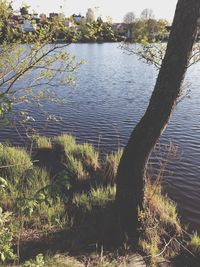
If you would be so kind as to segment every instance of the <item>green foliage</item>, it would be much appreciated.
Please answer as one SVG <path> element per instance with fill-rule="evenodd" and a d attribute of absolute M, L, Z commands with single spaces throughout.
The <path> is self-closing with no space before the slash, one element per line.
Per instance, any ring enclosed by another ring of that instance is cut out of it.
<path fill-rule="evenodd" d="M 7 0 L 1 0 L 0 3 L 0 43 L 1 43 L 5 40 L 9 40 L 10 38 L 11 32 L 11 28 L 9 24 L 9 19 L 11 15 L 11 11 L 9 7 L 9 4 Z"/>
<path fill-rule="evenodd" d="M 135 21 L 131 26 L 131 33 L 132 31 L 131 41 L 137 43 L 149 43 L 162 40 L 164 39 L 167 32 L 166 26 L 168 25 L 168 22 L 164 20 L 157 20 L 150 18 L 152 19 L 140 19 Z"/>
<path fill-rule="evenodd" d="M 87 169 L 91 169 L 91 168 L 95 171 L 98 169 L 99 165 L 99 154 L 94 148 L 91 144 L 85 143 L 84 144 L 78 145 L 74 148 L 73 153 L 72 151 L 73 156 L 80 160 Z"/>
<path fill-rule="evenodd" d="M 1 176 L 0 178 L 0 190 L 3 191 L 5 190 L 8 185 L 7 181 L 3 178 Z"/>
<path fill-rule="evenodd" d="M 12 111 L 13 106 L 20 103 L 32 104 L 37 105 L 42 112 L 42 105 L 45 100 L 62 103 L 64 99 L 59 99 L 57 95 L 49 88 L 58 86 L 64 86 L 67 84 L 74 84 L 75 80 L 72 74 L 79 65 L 84 62 L 76 62 L 75 57 L 70 55 L 66 48 L 73 38 L 72 33 L 66 28 L 64 19 L 60 16 L 37 27 L 37 30 L 33 33 L 27 33 L 20 30 L 11 23 L 11 17 L 14 12 L 10 9 L 8 1 L 2 0 L 0 3 L 0 41 L 1 45 L 0 58 L 0 69 L 4 70 L 0 75 L 0 86 L 1 90 L 0 97 L 0 116 L 7 124 L 9 119 L 7 114 Z M 34 120 L 25 104 L 22 109 L 16 115 L 23 124 Z M 54 43 L 59 38 L 64 38 L 65 44 L 60 44 Z M 58 119 L 54 116 L 50 116 L 44 112 L 47 119 Z M 23 13 L 27 12 L 23 6 Z M 20 83 L 23 78 L 24 83 Z M 32 78 L 27 80 L 31 75 Z M 40 90 L 35 90 L 40 87 Z"/>
<path fill-rule="evenodd" d="M 42 266 L 49 267 L 82 267 L 86 266 L 91 267 L 123 267 L 127 266 L 126 263 L 126 258 L 125 256 L 115 255 L 115 253 L 105 254 L 105 256 L 102 252 L 101 254 L 97 253 L 91 253 L 93 254 L 89 255 L 79 258 L 81 257 L 72 257 L 68 255 L 63 254 L 47 255 L 43 256 L 44 265 L 33 265 L 37 263 L 37 259 L 35 260 L 27 261 L 26 263 L 21 266 L 23 267 L 38 267 Z M 40 256 L 42 259 L 42 254 L 41 256 Z"/>
<path fill-rule="evenodd" d="M 47 204 L 45 201 L 41 202 L 36 208 L 34 214 L 34 219 L 32 220 L 26 220 L 28 221 L 35 227 L 39 228 L 40 229 L 51 229 L 51 227 L 58 227 L 61 229 L 65 229 L 65 228 L 68 224 L 68 220 L 63 200 L 57 198 L 57 200 L 52 201 Z"/>
<path fill-rule="evenodd" d="M 88 172 L 96 171 L 99 167 L 99 154 L 94 148 L 92 145 L 86 143 L 81 145 L 76 143 L 76 142 L 75 138 L 70 135 L 65 134 L 61 134 L 63 135 L 54 138 L 53 141 L 54 147 L 58 146 L 64 151 L 66 158 L 64 161 L 66 164 L 67 169 L 70 176 L 74 177 L 76 179 L 83 179 L 87 178 L 88 174 Z"/>
<path fill-rule="evenodd" d="M 2 211 L 2 208 L 0 208 L 0 264 L 1 264 L 9 260 L 13 260 L 17 258 L 16 257 L 13 252 L 12 246 L 13 236 L 14 234 L 12 230 L 11 223 L 11 213 L 5 212 Z"/>
<path fill-rule="evenodd" d="M 29 260 L 25 262 L 22 266 L 23 267 L 41 267 L 45 266 L 45 263 L 44 258 L 42 254 L 39 254 L 37 255 L 35 260 Z"/>
<path fill-rule="evenodd" d="M 55 267 L 53 266 L 62 267 L 84 267 L 84 265 L 79 261 L 72 257 L 65 255 L 59 254 L 57 254 L 53 256 L 49 256 L 45 257 L 45 267 Z"/>
<path fill-rule="evenodd" d="M 0 170 L 1 176 L 13 182 L 16 181 L 21 178 L 24 173 L 29 169 L 32 168 L 32 162 L 30 157 L 26 151 L 24 149 L 6 146 L 1 145 L 0 148 Z"/>
<path fill-rule="evenodd" d="M 38 149 L 47 148 L 51 147 L 51 153 L 55 148 L 57 157 L 60 158 L 63 168 L 58 170 L 56 175 L 51 175 L 44 167 L 32 166 L 30 157 L 24 150 L 1 145 L 0 150 L 0 158 L 12 159 L 20 156 L 20 161 L 23 156 L 29 159 L 25 169 L 20 169 L 4 172 L 5 176 L 0 177 L 0 205 L 6 210 L 12 210 L 12 224 L 17 230 L 17 236 L 18 244 L 20 244 L 20 239 L 24 232 L 41 230 L 47 232 L 53 229 L 64 229 L 69 231 L 69 238 L 68 243 L 73 246 L 97 242 L 108 236 L 113 229 L 113 218 L 115 194 L 116 194 L 115 177 L 118 165 L 122 154 L 122 150 L 112 153 L 106 157 L 105 162 L 100 168 L 98 154 L 90 144 L 77 144 L 75 139 L 71 135 L 64 135 L 48 139 L 39 137 Z M 153 184 L 148 179 L 145 189 L 145 195 L 144 210 L 140 212 L 141 231 L 139 244 L 140 248 L 148 257 L 155 266 L 158 255 L 162 254 L 164 258 L 171 258 L 179 253 L 179 247 L 176 240 L 182 240 L 183 235 L 176 209 L 176 205 L 166 196 L 162 194 L 161 187 L 157 183 Z M 33 261 L 26 261 L 23 266 L 56 266 L 75 266 L 83 263 L 75 261 L 71 258 L 65 256 L 65 262 L 63 257 L 53 258 L 48 258 L 39 256 Z M 91 256 L 91 266 L 120 266 L 119 262 L 103 256 L 99 257 L 96 255 L 95 257 Z M 187 248 L 192 251 L 195 255 L 199 255 L 199 247 L 200 241 L 196 232 L 187 243 Z M 1 239 L 1 236 L 4 227 L 0 227 L 0 247 L 1 241 L 5 244 L 8 240 L 8 245 L 5 246 L 5 251 L 9 251 L 11 247 L 12 239 Z M 7 260 L 11 254 L 6 252 L 3 256 L 3 259 Z M 4 225 L 6 229 L 10 229 L 9 219 Z M 5 237 L 9 233 L 13 236 L 13 228 L 6 232 Z M 94 175 L 95 167 L 97 168 L 99 176 Z M 11 179 L 14 172 L 16 175 L 17 179 Z M 6 158 L 2 151 L 6 151 Z"/>
<path fill-rule="evenodd" d="M 15 204 L 18 211 L 19 211 L 23 214 L 28 217 L 30 217 L 39 204 L 44 202 L 46 199 L 46 197 L 44 189 L 46 189 L 50 184 L 50 178 L 48 173 L 46 170 L 36 167 L 32 168 L 32 169 L 25 173 L 23 179 L 17 184 L 15 188 L 18 193 L 19 193 L 15 200 Z M 20 192 L 19 188 L 21 188 Z"/>
<path fill-rule="evenodd" d="M 88 23 L 84 22 L 83 21 L 79 27 L 78 36 L 78 40 L 80 40 L 84 42 L 112 42 L 117 40 L 112 28 L 112 24 L 109 22 L 104 23 L 103 21 L 99 21 L 95 22 Z"/>
<path fill-rule="evenodd" d="M 66 154 L 67 155 L 73 151 L 76 145 L 76 141 L 75 138 L 70 135 L 66 134 L 63 134 L 59 136 L 54 138 L 53 141 L 54 144 L 59 146 L 59 147 L 63 149 Z"/>
<path fill-rule="evenodd" d="M 50 149 L 52 148 L 51 139 L 43 136 L 37 136 L 34 138 L 36 145 L 36 146 L 38 149 L 45 148 Z"/>
<path fill-rule="evenodd" d="M 109 187 L 105 188 L 101 187 L 99 187 L 91 190 L 91 191 L 89 194 L 81 193 L 74 194 L 74 196 L 72 202 L 75 206 L 81 208 L 85 210 L 92 210 L 92 208 L 97 207 L 105 207 L 108 203 L 112 203 L 113 202 L 115 197 L 116 189 L 115 187 Z"/>
<path fill-rule="evenodd" d="M 114 202 L 116 191 L 115 185 L 114 187 L 110 186 L 111 187 L 102 188 L 104 187 L 99 187 L 91 190 L 90 198 L 91 198 L 92 205 L 97 206 L 105 207 L 108 203 L 113 202 Z"/>
<path fill-rule="evenodd" d="M 85 179 L 87 175 L 86 174 L 84 170 L 82 162 L 71 155 L 70 154 L 67 158 L 67 169 L 71 177 L 73 177 L 75 179 L 80 180 Z"/>

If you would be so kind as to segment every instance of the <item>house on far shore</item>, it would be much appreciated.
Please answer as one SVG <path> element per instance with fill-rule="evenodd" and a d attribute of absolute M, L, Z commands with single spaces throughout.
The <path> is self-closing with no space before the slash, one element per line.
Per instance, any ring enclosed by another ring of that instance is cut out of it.
<path fill-rule="evenodd" d="M 37 27 L 37 25 L 35 24 L 31 24 L 33 23 L 29 20 L 23 20 L 23 21 L 19 27 L 19 31 L 21 32 L 30 33 L 34 33 L 36 31 Z"/>
<path fill-rule="evenodd" d="M 130 34 L 129 31 L 127 24 L 123 23 L 113 23 L 112 28 L 114 33 L 119 36 L 124 37 L 129 37 Z"/>
<path fill-rule="evenodd" d="M 73 23 L 69 20 L 67 20 L 69 19 L 65 20 L 65 26 L 69 28 L 72 27 Z"/>
<path fill-rule="evenodd" d="M 72 17 L 74 21 L 76 24 L 80 24 L 82 20 L 84 17 L 83 15 L 82 17 L 80 13 L 79 15 L 73 14 Z"/>
<path fill-rule="evenodd" d="M 49 20 L 52 21 L 54 20 L 52 19 L 59 17 L 59 14 L 57 13 L 49 13 Z"/>

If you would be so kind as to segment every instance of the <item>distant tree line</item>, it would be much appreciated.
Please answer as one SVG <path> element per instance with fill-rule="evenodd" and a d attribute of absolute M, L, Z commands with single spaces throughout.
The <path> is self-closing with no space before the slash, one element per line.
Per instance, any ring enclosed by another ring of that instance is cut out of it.
<path fill-rule="evenodd" d="M 127 41 L 143 43 L 144 42 L 151 42 L 159 40 L 164 40 L 168 37 L 167 30 L 168 21 L 162 20 L 156 20 L 154 17 L 153 11 L 149 9 L 145 9 L 141 14 L 140 18 L 137 18 L 133 12 L 129 12 L 125 15 L 123 23 L 113 23 L 112 20 L 107 21 L 103 21 L 101 17 L 96 18 L 94 12 L 90 7 L 88 10 L 85 17 L 80 15 L 75 15 L 75 14 L 68 18 L 65 17 L 63 13 L 51 13 L 49 17 L 44 14 L 40 14 L 37 19 L 33 16 L 36 14 L 30 14 L 29 9 L 31 7 L 23 5 L 20 9 L 20 15 L 16 15 L 11 5 L 7 6 L 7 8 L 2 8 L 7 5 L 7 1 L 1 1 L 1 20 L 3 23 L 1 30 L 0 43 L 3 43 L 6 38 L 10 42 L 14 42 L 17 40 L 29 37 L 32 35 L 36 36 L 41 34 L 41 29 L 45 32 L 44 36 L 49 33 L 51 42 L 60 42 L 60 41 L 69 43 L 74 42 L 112 42 Z M 30 26 L 31 32 L 23 26 L 26 21 Z"/>
<path fill-rule="evenodd" d="M 139 18 L 136 18 L 135 14 L 132 12 L 128 12 L 124 17 L 124 22 L 128 27 L 128 40 L 134 42 L 142 43 L 147 42 L 161 41 L 165 41 L 168 39 L 169 33 L 169 25 L 167 21 L 163 19 L 156 20 L 152 9 L 144 9 L 141 14 Z"/>

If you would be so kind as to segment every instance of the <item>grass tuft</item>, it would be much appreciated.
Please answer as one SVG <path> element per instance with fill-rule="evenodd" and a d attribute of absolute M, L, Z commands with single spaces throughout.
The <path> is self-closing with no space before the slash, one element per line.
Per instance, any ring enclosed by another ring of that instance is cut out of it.
<path fill-rule="evenodd" d="M 83 180 L 87 178 L 87 175 L 84 170 L 82 162 L 74 157 L 75 156 L 69 155 L 67 158 L 67 169 L 72 177 L 78 180 Z"/>
<path fill-rule="evenodd" d="M 176 207 L 175 203 L 166 196 L 162 194 L 161 190 L 161 186 L 156 184 L 155 186 L 148 181 L 145 187 L 145 196 L 144 207 L 143 211 L 140 211 L 141 233 L 139 242 L 139 246 L 143 252 L 144 252 L 148 255 L 151 262 L 150 266 L 156 266 L 160 253 L 163 258 L 172 258 L 177 253 L 178 255 L 180 247 L 177 246 L 173 247 L 173 240 L 176 238 L 182 237 L 182 230 L 178 216 Z"/>
<path fill-rule="evenodd" d="M 117 173 L 117 169 L 122 155 L 123 151 L 124 150 L 120 149 L 119 150 L 108 155 L 106 157 L 104 171 L 103 179 L 105 183 L 105 184 L 109 184 L 114 185 L 115 181 L 115 178 Z"/>
<path fill-rule="evenodd" d="M 75 194 L 72 201 L 75 206 L 80 207 L 86 210 L 90 210 L 94 207 L 104 207 L 109 203 L 110 203 L 114 202 L 116 190 L 116 187 L 109 187 L 105 188 L 101 187 L 97 187 L 99 188 L 92 189 L 90 193 L 86 194 L 87 193 L 79 193 Z"/>
<path fill-rule="evenodd" d="M 87 169 L 91 169 L 95 171 L 99 168 L 99 154 L 94 148 L 91 144 L 85 143 L 84 144 L 76 146 L 73 152 L 74 157 L 75 157 L 81 161 L 86 168 Z"/>
<path fill-rule="evenodd" d="M 32 163 L 31 159 L 29 155 L 24 149 L 6 146 L 1 145 L 0 148 L 0 167 L 1 165 L 0 171 L 0 175 L 5 178 L 6 178 L 14 183 L 16 181 L 29 169 L 32 168 Z"/>
<path fill-rule="evenodd" d="M 53 141 L 54 145 L 58 145 L 61 149 L 63 149 L 66 154 L 67 155 L 73 151 L 76 146 L 76 141 L 74 137 L 70 135 L 66 134 L 63 134 L 59 136 L 54 138 Z"/>
<path fill-rule="evenodd" d="M 200 256 L 200 237 L 196 231 L 191 237 L 191 239 L 188 245 L 189 250 L 196 255 Z"/>
<path fill-rule="evenodd" d="M 43 136 L 38 136 L 40 137 L 35 138 L 36 147 L 39 149 L 45 149 L 43 148 L 47 149 L 51 149 L 52 147 L 51 139 Z"/>

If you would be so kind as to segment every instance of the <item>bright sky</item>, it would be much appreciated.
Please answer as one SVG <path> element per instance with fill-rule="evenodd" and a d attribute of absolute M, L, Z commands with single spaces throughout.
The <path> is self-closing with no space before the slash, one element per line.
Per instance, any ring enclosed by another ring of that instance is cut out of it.
<path fill-rule="evenodd" d="M 173 17 L 177 1 L 178 0 L 14 0 L 13 5 L 15 9 L 19 9 L 22 4 L 26 3 L 31 6 L 31 10 L 41 13 L 60 12 L 60 7 L 63 6 L 63 11 L 68 17 L 74 13 L 80 13 L 84 16 L 88 8 L 92 8 L 96 10 L 96 14 L 105 17 L 109 16 L 116 22 L 122 22 L 124 15 L 128 12 L 133 11 L 137 17 L 139 16 L 143 9 L 148 8 L 154 9 L 153 10 L 156 18 L 164 18 L 170 21 L 174 18 Z"/>

